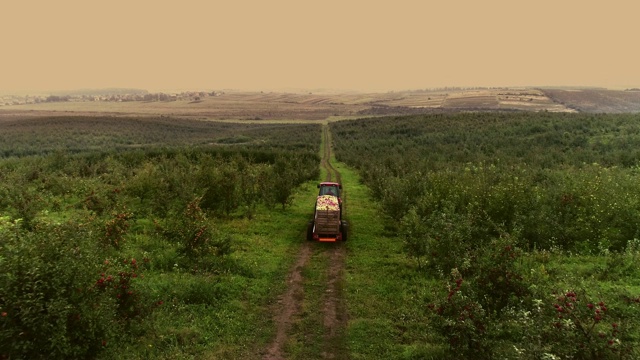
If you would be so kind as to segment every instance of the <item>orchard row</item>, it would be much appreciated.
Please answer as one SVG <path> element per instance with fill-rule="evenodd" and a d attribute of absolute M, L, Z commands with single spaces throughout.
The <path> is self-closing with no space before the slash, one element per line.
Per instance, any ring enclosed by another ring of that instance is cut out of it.
<path fill-rule="evenodd" d="M 387 229 L 402 239 L 407 257 L 415 261 L 415 276 L 441 284 L 421 291 L 427 295 L 412 297 L 416 319 L 428 318 L 434 344 L 417 344 L 423 357 L 467 359 L 637 359 L 640 340 L 639 272 L 636 265 L 640 250 L 640 116 L 531 113 L 462 113 L 458 114 L 368 119 L 331 124 L 336 158 L 357 169 L 387 217 Z M 411 286 L 410 277 L 396 279 Z"/>
<path fill-rule="evenodd" d="M 236 130 L 225 130 L 228 125 L 198 125 L 221 130 L 208 141 L 221 137 L 233 145 L 187 145 L 168 147 L 146 146 L 136 149 L 114 149 L 100 143 L 100 124 L 96 129 L 83 125 L 90 134 L 81 134 L 76 145 L 97 144 L 79 152 L 59 149 L 74 140 L 64 138 L 39 155 L 12 157 L 0 161 L 0 354 L 0 358 L 94 358 L 109 348 L 117 358 L 118 349 L 153 331 L 155 314 L 171 301 L 171 306 L 216 305 L 216 309 L 224 307 L 220 301 L 230 289 L 215 284 L 224 280 L 220 274 L 228 274 L 229 279 L 243 279 L 247 274 L 246 266 L 230 257 L 238 247 L 232 236 L 217 227 L 235 219 L 252 219 L 258 211 L 280 211 L 290 204 L 293 192 L 302 183 L 319 177 L 320 126 L 310 125 L 270 126 L 236 125 Z M 46 133 L 57 119 L 50 119 L 26 144 L 56 140 Z M 118 121 L 130 125 L 137 121 L 115 119 L 106 121 L 116 128 Z M 175 141 L 194 141 L 191 137 L 181 140 L 179 131 Z M 207 137 L 194 130 L 190 136 Z M 76 119 L 80 125 L 92 119 Z M 172 134 L 168 122 L 165 136 Z M 68 126 L 74 119 L 62 119 Z M 135 136 L 124 131 L 120 136 Z M 189 275 L 178 280 L 183 271 Z"/>

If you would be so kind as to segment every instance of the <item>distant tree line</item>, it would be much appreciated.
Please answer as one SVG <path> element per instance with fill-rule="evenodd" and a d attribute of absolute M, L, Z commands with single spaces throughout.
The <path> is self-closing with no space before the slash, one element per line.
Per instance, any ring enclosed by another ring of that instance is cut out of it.
<path fill-rule="evenodd" d="M 64 96 L 50 95 L 43 101 L 46 102 L 66 102 L 70 100 L 72 98 L 69 96 Z"/>

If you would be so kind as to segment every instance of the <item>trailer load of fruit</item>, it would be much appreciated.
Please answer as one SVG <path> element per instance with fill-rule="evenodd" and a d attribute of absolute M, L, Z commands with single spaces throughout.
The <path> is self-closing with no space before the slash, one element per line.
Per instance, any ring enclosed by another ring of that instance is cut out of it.
<path fill-rule="evenodd" d="M 316 208 L 318 210 L 339 210 L 339 204 L 338 199 L 336 196 L 328 195 L 322 195 L 317 197 Z"/>

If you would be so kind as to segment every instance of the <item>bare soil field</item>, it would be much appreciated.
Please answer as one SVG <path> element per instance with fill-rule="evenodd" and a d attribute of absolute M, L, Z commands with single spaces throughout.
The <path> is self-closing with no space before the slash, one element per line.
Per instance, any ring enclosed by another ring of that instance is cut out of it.
<path fill-rule="evenodd" d="M 617 113 L 640 112 L 640 91 L 627 91 L 600 89 L 586 89 L 572 90 L 550 89 L 544 89 L 544 94 L 555 102 L 561 105 L 580 112 L 601 113 Z"/>
<path fill-rule="evenodd" d="M 455 96 L 447 97 L 442 107 L 449 108 L 469 108 L 492 109 L 498 109 L 499 103 L 497 97 L 487 94 L 480 94 L 482 95 L 464 96 Z"/>
<path fill-rule="evenodd" d="M 226 92 L 216 96 L 208 96 L 196 101 L 186 100 L 164 101 L 130 101 L 126 102 L 106 101 L 77 101 L 55 102 L 0 106 L 0 118 L 81 115 L 85 116 L 99 115 L 148 117 L 165 116 L 187 118 L 202 120 L 233 121 L 285 121 L 318 120 L 353 118 L 372 115 L 394 115 L 466 110 L 512 110 L 570 112 L 575 110 L 549 98 L 543 91 L 532 89 L 502 89 L 416 91 L 377 93 L 337 93 L 333 94 L 254 92 Z"/>

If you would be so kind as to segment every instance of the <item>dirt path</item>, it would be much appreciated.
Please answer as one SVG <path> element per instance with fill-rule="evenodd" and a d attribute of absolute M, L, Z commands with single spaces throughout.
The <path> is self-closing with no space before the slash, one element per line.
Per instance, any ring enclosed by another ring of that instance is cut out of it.
<path fill-rule="evenodd" d="M 296 261 L 293 267 L 290 271 L 287 277 L 287 289 L 285 293 L 278 302 L 279 312 L 275 315 L 276 329 L 277 327 L 276 336 L 273 342 L 269 347 L 266 356 L 262 359 L 269 360 L 278 360 L 285 359 L 283 352 L 283 348 L 288 340 L 287 336 L 293 322 L 294 315 L 300 313 L 302 302 L 304 296 L 302 271 L 311 256 L 312 250 L 308 243 L 304 243 L 297 255 Z"/>
<path fill-rule="evenodd" d="M 347 359 L 348 355 L 344 349 L 342 338 L 347 322 L 346 306 L 343 295 L 344 272 L 346 255 L 346 247 L 341 243 L 334 243 L 327 253 L 330 258 L 325 273 L 326 282 L 322 302 L 323 333 L 320 358 L 325 359 Z M 286 358 L 285 348 L 290 338 L 297 335 L 291 333 L 292 325 L 296 322 L 301 322 L 303 303 L 305 299 L 303 271 L 313 254 L 318 248 L 316 243 L 304 241 L 301 246 L 296 256 L 296 260 L 287 277 L 287 289 L 278 302 L 278 307 L 275 311 L 274 319 L 277 329 L 275 338 L 268 348 L 264 360 L 282 360 Z M 322 134 L 324 147 L 321 165 L 327 172 L 326 181 L 341 181 L 340 174 L 330 163 L 331 152 L 330 145 L 330 136 L 328 126 L 324 125 Z M 344 208 L 346 208 L 344 188 L 342 194 Z M 305 328 L 297 330 L 305 333 Z"/>
<path fill-rule="evenodd" d="M 325 332 L 322 359 L 347 358 L 346 354 L 341 354 L 340 349 L 340 337 L 347 324 L 346 306 L 342 292 L 346 254 L 346 247 L 341 243 L 333 247 L 330 252 L 329 268 L 327 270 L 327 285 L 323 302 L 323 309 L 324 319 L 323 323 Z M 326 124 L 323 128 L 324 155 L 323 155 L 324 165 L 327 171 L 327 176 L 326 181 L 334 181 L 342 183 L 340 174 L 332 165 L 330 161 L 331 155 L 331 142 L 329 129 Z M 343 215 L 346 215 L 346 191 L 344 187 L 341 196 L 343 203 Z"/>

